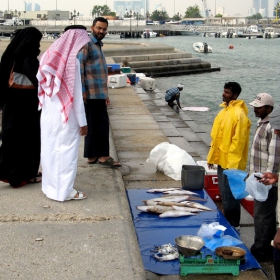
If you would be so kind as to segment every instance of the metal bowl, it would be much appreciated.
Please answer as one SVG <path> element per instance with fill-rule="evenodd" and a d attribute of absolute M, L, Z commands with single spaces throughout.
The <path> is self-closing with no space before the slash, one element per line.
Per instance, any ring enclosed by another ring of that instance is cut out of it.
<path fill-rule="evenodd" d="M 175 243 L 177 247 L 179 253 L 180 253 L 185 256 L 194 256 L 199 254 L 201 249 L 204 245 L 204 243 L 203 239 L 197 236 L 185 235 L 183 235 L 176 238 L 175 239 Z"/>

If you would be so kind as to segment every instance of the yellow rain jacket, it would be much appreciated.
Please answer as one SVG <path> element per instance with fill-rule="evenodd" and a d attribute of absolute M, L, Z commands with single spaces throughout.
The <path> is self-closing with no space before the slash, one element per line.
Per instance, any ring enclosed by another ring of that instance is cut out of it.
<path fill-rule="evenodd" d="M 248 153 L 249 139 L 251 123 L 250 119 L 248 117 L 248 108 L 243 100 L 232 100 L 227 107 L 225 102 L 220 105 L 223 109 L 219 112 L 214 121 L 211 133 L 211 144 L 207 159 L 208 164 L 218 164 L 224 169 L 234 169 L 245 170 L 247 161 Z"/>

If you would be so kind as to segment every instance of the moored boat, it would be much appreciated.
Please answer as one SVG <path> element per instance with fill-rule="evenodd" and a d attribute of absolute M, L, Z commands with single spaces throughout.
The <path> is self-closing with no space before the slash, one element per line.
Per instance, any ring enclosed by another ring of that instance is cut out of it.
<path fill-rule="evenodd" d="M 212 47 L 210 47 L 207 43 L 203 42 L 197 42 L 193 44 L 194 49 L 196 52 L 205 53 L 212 53 Z"/>
<path fill-rule="evenodd" d="M 152 31 L 152 29 L 144 29 L 143 34 L 140 36 L 143 38 L 155 38 L 157 35 L 157 33 Z"/>

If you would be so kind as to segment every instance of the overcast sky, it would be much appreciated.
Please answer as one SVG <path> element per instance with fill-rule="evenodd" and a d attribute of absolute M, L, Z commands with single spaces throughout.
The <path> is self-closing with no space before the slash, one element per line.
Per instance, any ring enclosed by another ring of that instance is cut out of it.
<path fill-rule="evenodd" d="M 113 11 L 113 0 L 102 0 L 98 1 L 88 0 L 40 0 L 28 1 L 25 2 L 33 2 L 33 10 L 34 8 L 34 3 L 38 3 L 41 7 L 41 10 L 55 10 L 57 3 L 57 10 L 67 10 L 72 11 L 75 9 L 84 15 L 89 16 L 90 11 L 94 5 L 108 5 Z M 238 13 L 247 17 L 248 9 L 252 7 L 253 0 L 207 0 L 208 8 L 214 15 L 215 4 L 217 8 L 221 6 L 225 8 L 225 13 L 230 15 L 234 15 Z M 151 12 L 155 10 L 155 3 L 161 3 L 165 8 L 170 17 L 174 15 L 174 6 L 175 8 L 175 13 L 185 14 L 184 13 L 188 7 L 197 4 L 202 9 L 202 0 L 150 0 L 150 6 L 148 10 Z M 1 0 L 0 7 L 1 10 L 8 10 L 8 4 L 10 9 L 24 10 L 24 0 Z M 273 1 L 275 0 L 268 0 Z"/>

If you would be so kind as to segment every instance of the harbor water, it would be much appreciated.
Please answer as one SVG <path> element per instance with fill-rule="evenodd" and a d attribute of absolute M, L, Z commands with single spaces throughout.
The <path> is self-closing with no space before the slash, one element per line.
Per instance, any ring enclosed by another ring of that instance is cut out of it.
<path fill-rule="evenodd" d="M 258 93 L 266 92 L 272 95 L 276 104 L 280 104 L 279 82 L 280 72 L 279 52 L 280 42 L 280 38 L 271 39 L 255 38 L 257 39 L 234 38 L 223 38 L 192 36 L 170 36 L 148 39 L 139 39 L 138 42 L 141 41 L 159 42 L 168 45 L 173 46 L 178 49 L 192 53 L 194 57 L 198 57 L 206 61 L 211 62 L 212 67 L 220 67 L 222 71 L 207 73 L 157 78 L 156 79 L 156 86 L 164 92 L 171 87 L 176 87 L 180 82 L 185 86 L 181 94 L 181 102 L 183 106 L 210 107 L 210 111 L 196 113 L 188 112 L 189 115 L 193 114 L 195 118 L 207 118 L 211 126 L 216 115 L 221 108 L 219 106 L 222 102 L 223 87 L 225 82 L 232 81 L 238 82 L 242 86 L 242 91 L 239 99 L 243 99 L 247 104 L 253 100 Z M 213 53 L 198 53 L 193 50 L 192 44 L 199 41 L 208 43 L 213 49 Z M 252 122 L 251 136 L 256 129 L 254 129 L 257 119 L 254 114 L 252 106 L 248 105 L 249 111 L 249 116 Z M 229 49 L 229 45 L 233 45 L 234 49 Z"/>

